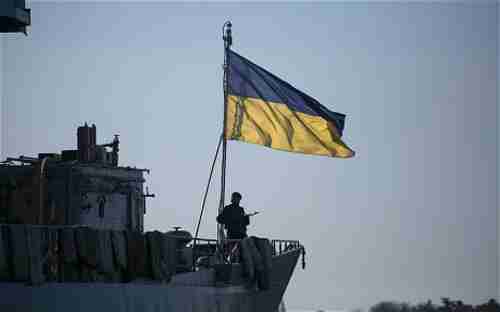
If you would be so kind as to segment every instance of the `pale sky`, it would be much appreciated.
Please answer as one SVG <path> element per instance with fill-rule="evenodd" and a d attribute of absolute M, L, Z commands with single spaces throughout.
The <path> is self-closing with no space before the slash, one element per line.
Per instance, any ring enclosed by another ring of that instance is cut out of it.
<path fill-rule="evenodd" d="M 98 144 L 110 141 L 115 133 L 121 134 L 120 164 L 152 169 L 146 183 L 157 198 L 147 200 L 146 228 L 166 231 L 176 224 L 194 231 L 211 161 L 221 129 L 223 102 L 221 78 L 223 57 L 222 24 L 229 19 L 233 22 L 234 50 L 308 93 L 329 108 L 347 115 L 344 139 L 358 154 L 347 160 L 288 153 L 239 142 L 229 142 L 228 192 L 241 191 L 245 210 L 263 212 L 252 219 L 249 234 L 272 238 L 299 239 L 307 250 L 307 270 L 297 268 L 284 298 L 289 309 L 345 309 L 370 306 L 382 300 L 419 301 L 449 297 L 476 304 L 498 295 L 497 187 L 498 183 L 498 111 L 497 107 L 498 65 L 498 10 L 496 2 L 463 4 L 413 3 L 201 3 L 69 3 L 31 2 L 32 20 L 28 38 L 21 34 L 2 34 L 2 158 L 76 148 L 76 127 L 86 121 L 97 125 Z M 207 210 L 201 229 L 202 236 L 215 237 L 219 182 L 217 178 L 209 196 Z"/>

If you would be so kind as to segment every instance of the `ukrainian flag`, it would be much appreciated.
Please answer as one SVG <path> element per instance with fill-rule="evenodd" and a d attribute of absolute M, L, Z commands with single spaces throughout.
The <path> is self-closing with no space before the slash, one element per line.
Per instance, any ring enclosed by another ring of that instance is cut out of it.
<path fill-rule="evenodd" d="M 233 51 L 229 51 L 229 67 L 225 136 L 229 140 L 237 140 L 266 146 L 275 149 L 293 152 L 344 158 L 353 157 L 354 153 L 341 139 L 344 126 L 345 115 L 329 110 L 317 101 L 261 67 Z"/>

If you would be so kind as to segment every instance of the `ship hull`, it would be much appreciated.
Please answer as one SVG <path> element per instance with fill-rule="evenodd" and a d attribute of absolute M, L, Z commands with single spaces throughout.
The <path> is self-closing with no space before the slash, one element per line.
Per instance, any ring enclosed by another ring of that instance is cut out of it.
<path fill-rule="evenodd" d="M 67 311 L 89 311 L 96 312 L 100 311 L 151 312 L 167 311 L 182 312 L 275 312 L 278 308 L 297 262 L 300 254 L 300 249 L 295 249 L 273 257 L 270 289 L 265 291 L 258 290 L 255 286 L 250 285 L 237 274 L 241 282 L 233 281 L 222 284 L 216 281 L 215 271 L 211 269 L 176 275 L 169 284 L 162 284 L 150 282 L 110 283 L 46 283 L 39 286 L 28 286 L 22 283 L 0 283 L 0 311 L 48 311 L 52 312 Z M 235 276 L 239 270 L 232 272 Z"/>

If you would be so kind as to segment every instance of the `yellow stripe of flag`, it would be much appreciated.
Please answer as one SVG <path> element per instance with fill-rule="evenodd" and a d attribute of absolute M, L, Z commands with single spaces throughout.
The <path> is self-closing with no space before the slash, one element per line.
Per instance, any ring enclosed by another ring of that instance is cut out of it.
<path fill-rule="evenodd" d="M 231 140 L 237 140 L 266 146 L 275 149 L 293 152 L 344 158 L 352 157 L 355 153 L 341 140 L 335 125 L 319 116 L 313 116 L 300 112 L 293 111 L 285 104 L 267 101 L 257 98 L 229 95 L 227 99 L 227 110 L 226 139 Z"/>

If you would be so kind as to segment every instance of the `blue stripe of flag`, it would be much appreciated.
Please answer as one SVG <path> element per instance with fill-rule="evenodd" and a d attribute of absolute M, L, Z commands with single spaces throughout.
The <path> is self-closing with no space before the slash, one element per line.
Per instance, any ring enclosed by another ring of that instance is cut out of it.
<path fill-rule="evenodd" d="M 288 83 L 247 59 L 233 51 L 229 51 L 229 75 L 228 88 L 229 94 L 246 97 L 258 98 L 266 101 L 286 104 L 291 110 L 314 116 L 319 116 L 334 123 L 341 136 L 344 128 L 345 119 L 345 115 L 340 113 L 334 112 L 321 105 L 318 101 L 294 87 Z"/>

